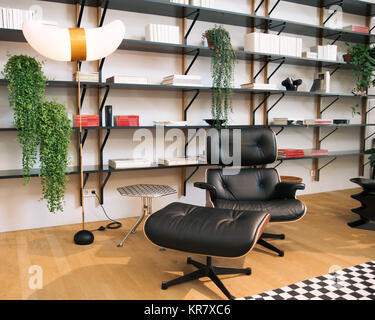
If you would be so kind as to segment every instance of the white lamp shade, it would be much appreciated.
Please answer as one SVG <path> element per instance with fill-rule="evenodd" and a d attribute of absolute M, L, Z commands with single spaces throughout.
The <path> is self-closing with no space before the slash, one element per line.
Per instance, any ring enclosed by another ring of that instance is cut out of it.
<path fill-rule="evenodd" d="M 73 61 L 75 56 L 72 50 L 70 29 L 66 29 L 26 21 L 23 25 L 23 33 L 30 46 L 39 53 L 49 59 L 59 61 Z M 125 35 L 125 27 L 121 20 L 116 20 L 103 27 L 90 29 L 84 29 L 84 37 L 78 42 L 78 46 L 85 48 L 85 61 L 93 61 L 106 57 L 114 52 L 119 46 L 123 40 Z"/>

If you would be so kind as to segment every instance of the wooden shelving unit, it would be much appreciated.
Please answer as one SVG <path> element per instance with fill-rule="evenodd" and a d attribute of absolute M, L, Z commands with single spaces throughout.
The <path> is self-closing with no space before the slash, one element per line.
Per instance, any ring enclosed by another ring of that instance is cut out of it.
<path fill-rule="evenodd" d="M 98 12 L 98 26 L 104 21 L 107 9 L 110 9 L 181 18 L 183 40 L 181 44 L 159 43 L 141 40 L 124 39 L 118 50 L 139 51 L 166 54 L 176 54 L 184 56 L 181 68 L 184 74 L 198 57 L 209 57 L 213 54 L 208 47 L 188 45 L 187 21 L 191 20 L 193 26 L 195 21 L 201 21 L 245 27 L 251 30 L 258 29 L 268 32 L 287 33 L 315 37 L 321 43 L 323 39 L 356 43 L 370 43 L 375 41 L 375 35 L 356 33 L 351 31 L 332 29 L 324 26 L 323 18 L 324 8 L 332 4 L 332 1 L 311 0 L 283 0 L 290 2 L 316 7 L 320 16 L 320 26 L 312 25 L 291 21 L 272 18 L 272 14 L 277 8 L 279 1 L 271 8 L 268 0 L 261 1 L 266 12 L 265 16 L 256 15 L 260 6 L 254 6 L 256 1 L 252 0 L 252 9 L 250 14 L 172 3 L 160 0 L 40 0 L 42 1 L 76 5 L 77 11 L 83 11 L 85 6 L 96 7 Z M 283 97 L 294 96 L 313 97 L 316 101 L 316 107 L 317 117 L 339 99 L 352 98 L 358 99 L 362 104 L 363 115 L 367 115 L 367 100 L 375 96 L 355 96 L 350 93 L 327 93 L 299 91 L 295 92 L 279 90 L 257 90 L 234 88 L 235 94 L 247 94 L 250 98 L 250 105 L 251 123 L 245 125 L 229 126 L 229 128 L 247 128 L 253 126 L 279 127 L 279 133 L 286 128 L 314 129 L 314 138 L 316 145 L 340 128 L 354 127 L 361 129 L 361 145 L 359 150 L 353 151 L 331 152 L 327 155 L 321 156 L 308 156 L 296 159 L 280 159 L 276 166 L 285 161 L 303 159 L 313 159 L 317 173 L 315 179 L 319 180 L 320 171 L 338 157 L 360 156 L 360 172 L 364 167 L 364 155 L 366 127 L 375 125 L 367 123 L 367 117 L 363 116 L 362 123 L 345 125 L 273 125 L 268 123 L 268 112 L 277 105 L 268 106 L 268 97 L 275 95 L 280 95 L 279 102 Z M 98 166 L 84 166 L 85 182 L 91 174 L 99 174 L 99 184 L 101 191 L 101 202 L 103 202 L 104 190 L 106 184 L 112 173 L 139 170 L 148 170 L 172 168 L 182 168 L 181 175 L 182 188 L 186 189 L 186 183 L 201 166 L 209 166 L 205 163 L 185 166 L 173 166 L 155 165 L 151 167 L 114 170 L 103 163 L 103 154 L 105 146 L 112 130 L 156 129 L 156 126 L 146 126 L 121 128 L 100 126 L 83 128 L 85 140 L 89 131 L 98 131 L 99 162 Z M 102 116 L 103 108 L 111 90 L 141 90 L 154 91 L 181 92 L 182 104 L 182 118 L 186 119 L 188 110 L 200 92 L 210 92 L 212 88 L 200 86 L 193 87 L 179 86 L 169 86 L 154 84 L 144 85 L 81 82 L 82 101 L 87 89 L 93 88 L 98 90 L 98 113 Z M 269 63 L 275 63 L 313 67 L 316 70 L 329 69 L 333 75 L 338 69 L 350 70 L 350 65 L 340 61 L 319 60 L 236 50 L 238 59 L 251 62 L 251 79 L 255 76 L 254 62 L 260 62 L 264 64 L 263 72 L 267 79 Z M 375 15 L 375 4 L 352 0 L 344 0 L 340 2 L 344 12 L 369 17 Z M 6 41 L 25 42 L 22 32 L 17 30 L 0 29 L 0 41 Z M 0 179 L 22 178 L 22 170 L 0 171 Z M 48 81 L 48 87 L 67 87 L 77 88 L 77 83 L 72 81 Z M 263 113 L 265 117 L 263 125 L 255 125 L 255 112 L 263 107 Z M 189 126 L 183 127 L 171 126 L 164 129 L 182 128 L 186 130 L 191 129 L 208 129 L 208 126 Z M 333 130 L 321 140 L 319 128 L 331 127 Z M 263 101 L 260 105 L 256 106 L 253 99 L 254 95 L 262 95 Z M 333 158 L 323 166 L 319 167 L 320 158 Z M 79 174 L 78 167 L 72 167 L 66 172 L 70 174 Z M 100 79 L 105 60 L 98 61 L 98 70 L 100 74 Z M 195 92 L 194 98 L 188 102 L 186 93 L 191 91 Z M 185 169 L 191 167 L 195 168 L 194 172 L 187 178 Z M 17 131 L 13 128 L 0 128 L 0 132 Z M 192 62 L 188 67 L 186 57 L 193 56 Z M 323 103 L 323 98 L 330 99 L 325 106 Z M 0 79 L 0 85 L 6 85 L 6 81 Z M 32 176 L 38 176 L 38 170 L 34 170 Z M 368 24 L 371 19 L 367 18 Z"/>

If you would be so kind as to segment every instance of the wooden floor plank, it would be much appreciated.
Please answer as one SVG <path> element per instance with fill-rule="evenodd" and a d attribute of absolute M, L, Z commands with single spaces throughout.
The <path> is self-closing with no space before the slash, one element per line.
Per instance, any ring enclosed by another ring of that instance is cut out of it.
<path fill-rule="evenodd" d="M 186 264 L 187 254 L 171 250 L 162 251 L 145 239 L 141 226 L 138 232 L 130 237 L 122 249 L 116 246 L 126 231 L 130 229 L 136 218 L 122 219 L 123 227 L 119 230 L 95 231 L 95 242 L 88 246 L 76 246 L 72 240 L 74 234 L 80 227 L 76 225 L 4 233 L 0 234 L 0 258 L 3 262 L 0 266 L 0 299 L 224 299 L 223 295 L 210 280 L 204 279 L 172 287 L 165 291 L 160 288 L 162 281 L 166 281 L 193 270 L 192 266 Z M 213 264 L 236 267 L 250 266 L 253 272 L 251 276 L 226 276 L 222 277 L 224 283 L 235 296 L 241 297 L 263 292 L 327 273 L 332 266 L 337 265 L 343 268 L 373 260 L 375 260 L 375 232 L 349 228 L 346 223 L 354 220 L 358 217 L 349 210 L 358 206 L 358 202 L 350 198 L 351 194 L 357 193 L 358 189 L 347 190 L 301 196 L 308 208 L 308 212 L 302 220 L 295 223 L 268 225 L 266 232 L 286 233 L 286 240 L 272 240 L 273 244 L 285 250 L 285 257 L 281 258 L 274 254 L 258 246 L 248 256 L 238 259 L 213 258 Z M 31 265 L 40 265 L 43 270 L 43 290 L 34 290 L 29 288 L 30 275 L 27 271 Z M 94 229 L 103 224 L 99 222 L 88 224 L 88 229 Z M 195 259 L 202 261 L 202 256 L 190 255 Z"/>

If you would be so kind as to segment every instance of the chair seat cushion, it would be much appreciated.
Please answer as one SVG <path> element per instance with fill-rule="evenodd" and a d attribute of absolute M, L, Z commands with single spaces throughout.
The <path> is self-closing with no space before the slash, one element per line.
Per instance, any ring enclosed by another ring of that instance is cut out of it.
<path fill-rule="evenodd" d="M 270 222 L 281 222 L 294 221 L 299 219 L 305 214 L 306 208 L 303 202 L 296 199 L 279 199 L 260 201 L 244 201 L 246 200 L 239 201 L 215 199 L 214 203 L 215 207 L 220 208 L 238 210 L 257 211 L 268 212 L 271 216 Z"/>
<path fill-rule="evenodd" d="M 148 217 L 145 223 L 144 230 L 146 235 L 150 241 L 159 246 L 192 253 L 203 254 L 208 256 L 237 257 L 244 255 L 250 251 L 256 243 L 271 215 L 264 212 L 252 212 L 240 210 L 221 209 L 202 207 L 176 202 L 169 205 Z"/>

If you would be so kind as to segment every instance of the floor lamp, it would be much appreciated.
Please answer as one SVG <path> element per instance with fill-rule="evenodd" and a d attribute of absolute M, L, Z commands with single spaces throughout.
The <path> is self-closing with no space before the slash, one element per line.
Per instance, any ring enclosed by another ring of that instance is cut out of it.
<path fill-rule="evenodd" d="M 64 29 L 53 26 L 49 26 L 36 22 L 28 21 L 23 24 L 23 33 L 25 38 L 32 48 L 45 57 L 52 60 L 69 62 L 76 61 L 78 65 L 83 61 L 96 61 L 105 58 L 114 52 L 123 41 L 125 34 L 125 28 L 121 20 L 116 20 L 102 27 L 90 29 L 80 28 L 72 28 Z M 80 170 L 80 191 L 82 202 L 82 229 L 74 235 L 74 241 L 76 244 L 83 245 L 91 244 L 94 240 L 94 236 L 92 232 L 85 229 L 85 213 L 84 208 L 83 185 L 82 136 L 82 121 L 80 121 L 79 131 L 80 135 L 79 144 Z M 80 67 L 77 68 L 78 80 L 78 112 L 81 116 L 80 81 Z"/>

